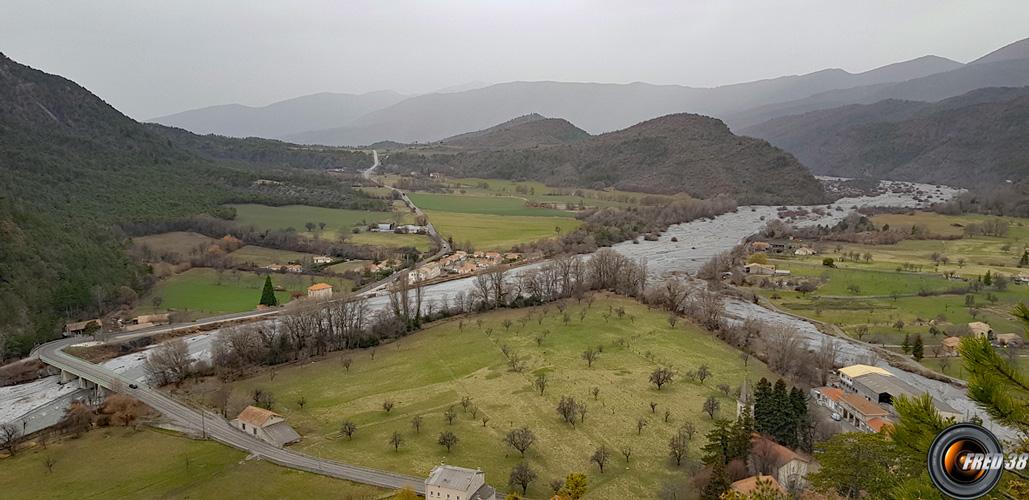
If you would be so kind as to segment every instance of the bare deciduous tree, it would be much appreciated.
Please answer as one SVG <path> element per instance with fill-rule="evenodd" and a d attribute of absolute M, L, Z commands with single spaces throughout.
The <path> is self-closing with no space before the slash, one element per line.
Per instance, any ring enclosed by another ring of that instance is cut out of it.
<path fill-rule="evenodd" d="M 605 466 L 609 460 L 610 456 L 610 452 L 606 446 L 601 445 L 594 453 L 591 457 L 591 462 L 596 463 L 599 468 L 602 474 Z"/>
<path fill-rule="evenodd" d="M 527 449 L 534 443 L 536 438 L 533 432 L 527 427 L 521 427 L 521 428 L 510 430 L 504 439 L 504 442 L 520 452 L 521 456 L 524 456 Z"/>
<path fill-rule="evenodd" d="M 399 451 L 399 447 L 404 441 L 402 436 L 398 431 L 394 431 L 391 436 L 389 440 L 390 445 L 394 447 L 395 452 Z"/>
<path fill-rule="evenodd" d="M 720 407 L 720 402 L 713 396 L 709 396 L 705 401 L 703 405 L 703 411 L 708 414 L 711 419 L 714 419 L 715 415 L 718 411 Z"/>
<path fill-rule="evenodd" d="M 538 373 L 533 382 L 534 389 L 539 392 L 540 396 L 543 396 L 545 391 L 548 384 L 548 379 L 546 373 Z"/>
<path fill-rule="evenodd" d="M 562 396 L 560 401 L 556 409 L 557 411 L 565 422 L 571 424 L 574 428 L 575 421 L 578 415 L 579 409 L 579 405 L 573 397 L 569 396 Z"/>
<path fill-rule="evenodd" d="M 8 422 L 0 425 L 0 449 L 6 449 L 12 457 L 16 454 L 21 438 L 21 431 L 16 424 Z"/>
<path fill-rule="evenodd" d="M 671 369 L 667 367 L 657 367 L 650 375 L 649 379 L 657 388 L 659 390 L 666 384 L 672 381 L 674 375 Z"/>
<path fill-rule="evenodd" d="M 582 358 L 588 363 L 588 367 L 592 367 L 593 361 L 594 363 L 599 356 L 599 350 L 590 345 L 582 354 Z"/>
<path fill-rule="evenodd" d="M 438 444 L 445 447 L 449 453 L 454 445 L 458 444 L 459 439 L 453 432 L 449 431 L 445 431 L 440 434 L 438 440 Z"/>
<path fill-rule="evenodd" d="M 673 435 L 669 442 L 669 453 L 675 462 L 676 466 L 680 466 L 682 461 L 686 456 L 688 452 L 690 439 L 681 430 L 674 435 Z"/>
<path fill-rule="evenodd" d="M 341 433 L 347 436 L 348 440 L 352 439 L 353 434 L 356 432 L 357 428 L 356 424 L 349 420 L 345 420 L 341 425 Z"/>

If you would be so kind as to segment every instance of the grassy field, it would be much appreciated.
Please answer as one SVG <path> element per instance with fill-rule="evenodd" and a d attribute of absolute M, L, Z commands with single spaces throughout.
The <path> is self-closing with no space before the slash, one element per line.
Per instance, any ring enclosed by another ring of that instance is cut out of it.
<path fill-rule="evenodd" d="M 362 271 L 367 265 L 372 263 L 372 261 L 366 260 L 353 260 L 355 261 L 350 261 L 332 265 L 325 268 L 326 271 L 338 273 L 342 273 L 350 271 Z"/>
<path fill-rule="evenodd" d="M 458 245 L 470 240 L 476 250 L 486 250 L 490 249 L 505 250 L 514 245 L 557 236 L 559 234 L 554 228 L 559 228 L 562 234 L 573 230 L 581 224 L 577 219 L 562 217 L 540 217 L 506 216 L 444 212 L 426 212 L 433 225 L 443 238 L 451 237 Z"/>
<path fill-rule="evenodd" d="M 935 321 L 939 330 L 976 321 L 988 322 L 997 333 L 1022 333 L 1022 327 L 1010 313 L 1018 302 L 1029 302 L 1029 288 L 1012 284 L 1001 290 L 994 286 L 985 286 L 978 292 L 935 295 L 931 293 L 964 288 L 984 273 L 1012 275 L 1029 271 L 1017 268 L 1017 261 L 1029 239 L 1026 219 L 1009 219 L 1010 231 L 1006 237 L 966 237 L 955 241 L 909 240 L 893 245 L 862 245 L 842 244 L 839 250 L 831 243 L 822 254 L 804 257 L 781 257 L 770 260 L 779 268 L 788 269 L 797 277 L 807 277 L 819 283 L 817 290 L 807 295 L 788 289 L 753 289 L 779 307 L 797 314 L 837 325 L 855 337 L 864 331 L 863 340 L 890 345 L 900 345 L 906 335 L 921 334 L 926 345 L 926 356 L 933 356 L 932 346 L 939 344 L 947 333 L 934 336 L 929 333 L 930 321 Z M 921 225 L 938 234 L 960 235 L 968 224 L 986 220 L 984 216 L 944 216 L 936 214 L 917 213 L 913 215 L 884 215 L 874 217 L 875 222 L 897 228 Z M 871 254 L 871 261 L 839 260 L 850 253 Z M 836 259 L 836 268 L 821 266 L 824 256 Z M 934 252 L 947 256 L 949 262 L 945 264 L 932 261 Z M 961 279 L 945 279 L 944 271 L 954 271 Z M 938 361 L 927 358 L 922 363 L 935 368 L 939 367 Z M 906 264 L 922 267 L 920 272 L 903 270 Z M 955 375 L 956 363 L 951 363 L 948 373 Z M 967 300 L 973 300 L 973 307 L 969 307 Z"/>
<path fill-rule="evenodd" d="M 237 262 L 244 263 L 252 263 L 257 266 L 263 266 L 273 264 L 284 264 L 312 259 L 316 255 L 305 253 L 274 249 L 250 245 L 247 245 L 229 254 L 230 258 Z"/>
<path fill-rule="evenodd" d="M 284 468 L 259 460 L 245 460 L 245 454 L 212 441 L 198 441 L 156 430 L 134 431 L 122 428 L 93 430 L 78 438 L 49 444 L 45 450 L 39 447 L 24 451 L 12 458 L 0 459 L 0 490 L 4 499 L 169 498 L 217 499 L 224 498 L 314 498 L 373 499 L 385 494 L 386 490 Z M 52 474 L 44 464 L 48 457 L 54 461 Z"/>
<path fill-rule="evenodd" d="M 276 230 L 293 228 L 299 233 L 312 238 L 316 236 L 315 232 L 307 231 L 305 225 L 309 222 L 316 224 L 326 223 L 325 231 L 317 230 L 317 236 L 324 239 L 336 239 L 342 234 L 349 234 L 354 226 L 365 226 L 372 223 L 389 221 L 409 223 L 410 215 L 403 212 L 377 212 L 354 210 L 335 209 L 298 205 L 275 207 L 252 204 L 238 204 L 233 206 L 237 212 L 236 222 L 242 225 L 251 225 L 260 230 Z"/>
<path fill-rule="evenodd" d="M 565 211 L 543 208 L 527 207 L 524 200 L 518 198 L 502 196 L 477 196 L 455 195 L 423 193 L 413 193 L 409 196 L 416 206 L 425 211 L 442 211 L 454 213 L 481 214 L 509 216 L 566 217 L 571 215 Z"/>
<path fill-rule="evenodd" d="M 141 314 L 171 310 L 189 313 L 204 314 L 218 314 L 253 310 L 259 301 L 265 278 L 261 275 L 249 272 L 229 270 L 220 273 L 214 269 L 204 268 L 195 268 L 161 281 L 145 295 L 141 299 L 134 313 Z M 324 281 L 334 285 L 337 291 L 350 290 L 353 284 L 345 279 L 309 276 L 284 273 L 273 273 L 272 280 L 274 285 L 283 287 L 287 290 L 303 291 L 313 283 Z M 276 296 L 281 304 L 290 301 L 289 291 L 278 291 Z M 162 298 L 160 306 L 155 307 L 152 300 L 155 295 Z"/>
<path fill-rule="evenodd" d="M 430 250 L 431 246 L 431 240 L 427 235 L 369 232 L 365 231 L 360 233 L 349 235 L 346 239 L 348 242 L 356 244 L 398 248 L 403 247 L 413 247 L 422 252 L 426 252 Z"/>
<path fill-rule="evenodd" d="M 392 344 L 368 350 L 338 354 L 319 361 L 278 369 L 274 378 L 262 375 L 233 384 L 237 399 L 258 386 L 275 394 L 275 411 L 282 413 L 305 438 L 297 447 L 308 453 L 422 476 L 440 462 L 484 469 L 490 482 L 505 490 L 509 471 L 520 459 L 518 452 L 504 445 L 503 438 L 510 429 L 528 425 L 538 439 L 525 456 L 540 477 L 529 489 L 530 498 L 546 498 L 548 481 L 575 471 L 588 474 L 591 498 L 651 498 L 665 480 L 683 476 L 685 468 L 676 468 L 668 456 L 668 440 L 685 421 L 693 422 L 698 428 L 689 456 L 696 461 L 711 421 L 702 411 L 703 400 L 715 395 L 721 403 L 720 416 L 735 418 L 735 400 L 716 389 L 720 383 L 736 388 L 748 373 L 752 380 L 770 375 L 764 366 L 752 359 L 747 369 L 736 351 L 690 323 L 669 327 L 666 315 L 626 299 L 600 296 L 592 305 L 568 303 L 569 323 L 565 324 L 556 307 L 499 311 L 441 322 Z M 562 422 L 554 407 L 563 394 L 588 404 L 585 421 L 572 426 Z M 649 372 L 661 365 L 670 365 L 679 373 L 674 381 L 659 391 L 648 381 Z M 606 445 L 614 454 L 603 475 L 588 459 L 598 446 Z M 714 375 L 703 384 L 686 381 L 681 374 L 707 363 Z M 436 443 L 443 430 L 453 431 L 460 440 L 450 453 Z M 524 360 L 524 372 L 509 370 L 502 345 Z M 600 357 L 589 369 L 580 354 L 589 346 L 602 346 Z M 543 397 L 534 390 L 531 381 L 542 372 L 551 380 Z M 351 441 L 342 436 L 338 427 L 347 418 L 359 426 Z M 486 426 L 459 403 L 467 395 L 480 416 L 490 416 Z M 397 453 L 387 442 L 394 430 L 405 438 Z M 448 426 L 442 414 L 453 405 L 459 416 Z M 425 419 L 420 432 L 415 432 L 410 423 L 416 415 Z M 388 414 L 381 409 L 384 399 L 392 399 L 396 406 Z M 340 364 L 340 356 L 353 357 L 349 373 Z M 631 447 L 631 460 L 627 465 L 619 450 Z M 649 424 L 637 435 L 636 421 L 644 417 Z M 294 403 L 301 394 L 307 401 L 302 410 Z M 592 386 L 601 389 L 596 400 L 589 394 Z M 651 413 L 649 402 L 657 402 L 657 413 Z M 670 422 L 664 422 L 664 410 L 670 411 Z M 503 326 L 506 319 L 513 322 L 509 330 Z M 624 308 L 624 316 L 618 317 L 617 308 Z"/>
<path fill-rule="evenodd" d="M 497 196 L 444 195 L 438 194 L 411 193 L 410 197 L 417 206 L 423 209 L 437 230 L 444 238 L 451 237 L 458 245 L 469 241 L 478 250 L 494 249 L 505 250 L 516 244 L 557 236 L 556 227 L 562 232 L 567 232 L 581 224 L 571 216 L 570 212 L 548 209 L 526 207 L 523 200 L 511 197 Z"/>
<path fill-rule="evenodd" d="M 606 191 L 587 189 L 574 189 L 550 187 L 538 182 L 528 181 L 517 181 L 493 179 L 463 178 L 447 179 L 446 183 L 452 188 L 463 194 L 487 196 L 512 196 L 538 202 L 551 203 L 583 204 L 589 207 L 626 207 L 638 205 L 640 199 L 645 194 L 612 190 Z"/>
<path fill-rule="evenodd" d="M 204 235 L 192 232 L 169 232 L 132 238 L 132 243 L 137 246 L 147 246 L 156 254 L 167 252 L 178 254 L 182 257 L 188 257 L 193 250 L 201 246 L 208 246 L 216 240 Z"/>

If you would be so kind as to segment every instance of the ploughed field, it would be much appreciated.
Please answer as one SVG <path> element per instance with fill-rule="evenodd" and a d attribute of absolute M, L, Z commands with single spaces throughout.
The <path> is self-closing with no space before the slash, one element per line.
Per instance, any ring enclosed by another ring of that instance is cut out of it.
<path fill-rule="evenodd" d="M 503 441 L 506 433 L 526 425 L 537 438 L 524 457 L 540 477 L 529 487 L 529 497 L 546 498 L 550 481 L 576 471 L 587 474 L 592 498 L 644 498 L 654 496 L 664 481 L 683 476 L 686 465 L 676 468 L 668 453 L 669 438 L 687 421 L 698 429 L 690 446 L 689 459 L 696 461 L 713 420 L 701 410 L 706 399 L 713 395 L 722 406 L 717 416 L 736 418 L 735 391 L 747 375 L 754 381 L 770 374 L 760 362 L 750 359 L 748 368 L 737 351 L 682 319 L 671 327 L 666 314 L 623 298 L 598 295 L 593 303 L 569 301 L 563 314 L 555 304 L 526 309 L 506 309 L 441 321 L 396 342 L 370 349 L 334 354 L 325 359 L 287 367 L 233 383 L 234 400 L 242 404 L 256 387 L 274 394 L 273 410 L 283 415 L 304 437 L 296 448 L 306 453 L 421 476 L 441 462 L 485 470 L 489 482 L 506 492 L 509 470 L 523 458 Z M 555 409 L 562 396 L 572 396 L 587 407 L 584 421 L 566 424 Z M 659 391 L 647 378 L 658 366 L 672 366 L 676 379 Z M 613 454 L 603 474 L 588 459 L 603 444 Z M 683 374 L 707 364 L 713 375 L 703 383 L 687 380 Z M 436 442 L 443 431 L 451 431 L 460 439 L 450 452 Z M 590 368 L 581 355 L 591 346 L 603 350 Z M 339 431 L 344 419 L 358 425 L 351 440 Z M 542 397 L 532 383 L 542 373 L 549 381 Z M 404 439 L 397 452 L 389 442 L 395 431 Z M 415 416 L 424 419 L 419 432 L 410 423 Z M 456 415 L 451 425 L 444 418 L 450 407 Z M 519 372 L 511 368 L 511 357 L 521 360 Z M 389 413 L 382 408 L 387 399 L 395 404 Z M 631 448 L 628 464 L 619 451 Z M 647 426 L 638 432 L 637 420 L 644 419 Z M 340 360 L 353 359 L 348 371 Z M 296 402 L 302 397 L 306 403 L 301 409 Z M 590 389 L 600 389 L 595 399 Z M 718 387 L 725 384 L 729 395 Z"/>
<path fill-rule="evenodd" d="M 315 498 L 376 499 L 387 492 L 381 489 L 280 467 L 261 460 L 246 460 L 246 454 L 212 441 L 198 441 L 167 432 L 145 428 L 139 431 L 118 427 L 95 429 L 78 437 L 21 450 L 17 455 L 0 460 L 0 489 L 5 499 L 158 498 Z"/>

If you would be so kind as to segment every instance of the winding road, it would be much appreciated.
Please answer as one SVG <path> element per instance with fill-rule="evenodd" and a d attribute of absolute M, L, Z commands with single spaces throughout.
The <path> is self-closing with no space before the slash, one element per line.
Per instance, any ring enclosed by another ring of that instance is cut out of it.
<path fill-rule="evenodd" d="M 190 407 L 165 395 L 157 390 L 141 385 L 136 388 L 129 387 L 136 381 L 102 367 L 63 352 L 63 348 L 81 340 L 73 339 L 64 339 L 39 346 L 32 353 L 45 363 L 108 388 L 117 387 L 119 391 L 129 395 L 145 403 L 182 428 L 282 466 L 360 483 L 391 489 L 409 488 L 424 495 L 424 479 L 420 478 L 318 458 L 274 446 L 234 428 L 221 415 Z"/>

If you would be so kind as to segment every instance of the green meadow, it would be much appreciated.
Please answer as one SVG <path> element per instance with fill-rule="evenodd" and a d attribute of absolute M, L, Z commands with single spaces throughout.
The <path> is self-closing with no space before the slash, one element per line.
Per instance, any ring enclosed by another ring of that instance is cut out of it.
<path fill-rule="evenodd" d="M 385 494 L 387 490 L 284 468 L 259 460 L 247 460 L 244 453 L 212 441 L 199 441 L 162 431 L 147 429 L 136 431 L 125 428 L 104 428 L 91 431 L 81 436 L 23 450 L 13 457 L 0 459 L 0 490 L 6 499 L 165 498 L 217 499 L 224 498 L 305 498 L 376 499 Z M 45 464 L 52 463 L 52 472 Z"/>
<path fill-rule="evenodd" d="M 195 268 L 162 280 L 141 298 L 134 313 L 141 314 L 159 311 L 176 311 L 198 316 L 248 311 L 255 309 L 260 298 L 265 276 L 250 272 L 231 270 L 219 271 L 209 268 Z M 353 283 L 344 279 L 284 273 L 271 273 L 273 284 L 277 287 L 283 287 L 286 291 L 277 291 L 276 296 L 280 304 L 290 301 L 290 291 L 306 292 L 306 288 L 315 282 L 326 282 L 334 285 L 336 291 L 350 291 Z M 154 305 L 153 297 L 161 297 L 159 306 Z"/>
<path fill-rule="evenodd" d="M 410 218 L 409 214 L 398 211 L 388 212 L 378 212 L 327 208 L 299 205 L 293 205 L 276 207 L 253 204 L 236 204 L 231 206 L 236 209 L 237 215 L 235 221 L 242 226 L 252 226 L 260 230 L 280 230 L 294 228 L 298 233 L 310 238 L 337 239 L 341 236 L 349 235 L 354 227 L 360 227 L 379 222 L 408 222 Z M 325 230 L 307 231 L 306 223 L 320 224 L 325 223 Z"/>
<path fill-rule="evenodd" d="M 422 476 L 440 462 L 484 469 L 488 481 L 507 491 L 507 474 L 522 458 L 502 441 L 509 430 L 527 425 L 537 438 L 524 457 L 540 476 L 529 488 L 529 498 L 546 498 L 550 480 L 575 472 L 587 473 L 591 498 L 651 498 L 664 481 L 685 475 L 685 466 L 677 468 L 668 456 L 668 440 L 687 421 L 697 426 L 689 457 L 696 461 L 712 421 L 701 409 L 706 398 L 713 395 L 721 404 L 720 416 L 735 418 L 735 399 L 720 392 L 719 385 L 737 388 L 747 376 L 755 380 L 770 374 L 760 362 L 751 359 L 747 367 L 736 350 L 685 320 L 669 327 L 667 315 L 622 298 L 599 295 L 593 304 L 567 302 L 567 322 L 556 306 L 497 311 L 439 322 L 396 342 L 368 350 L 337 353 L 321 360 L 276 369 L 274 377 L 264 374 L 232 384 L 238 399 L 259 387 L 275 395 L 274 411 L 282 413 L 304 437 L 296 447 L 306 453 Z M 573 425 L 563 422 L 555 408 L 561 396 L 571 396 L 588 407 L 584 420 Z M 658 366 L 670 366 L 677 372 L 675 380 L 658 391 L 647 377 Z M 611 460 L 603 474 L 588 459 L 599 445 L 612 450 Z M 713 376 L 703 383 L 686 380 L 683 374 L 707 364 Z M 460 440 L 450 452 L 436 442 L 442 431 L 452 431 Z M 352 420 L 358 428 L 351 440 L 340 433 L 342 421 Z M 590 368 L 581 354 L 591 346 L 602 351 Z M 533 380 L 544 373 L 549 382 L 542 397 L 534 388 Z M 388 442 L 394 431 L 404 438 L 398 452 Z M 505 350 L 521 361 L 521 371 L 512 370 Z M 443 416 L 452 407 L 457 416 L 450 425 Z M 623 447 L 632 450 L 628 464 L 620 453 Z M 423 421 L 417 432 L 410 422 L 417 416 Z M 340 359 L 351 358 L 354 364 L 347 371 Z M 396 405 L 386 413 L 383 401 L 390 400 Z M 301 409 L 295 402 L 302 396 L 307 403 Z M 647 424 L 640 432 L 636 426 L 640 418 Z M 471 398 L 467 409 L 461 404 L 462 398 Z"/>

